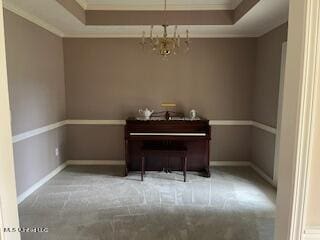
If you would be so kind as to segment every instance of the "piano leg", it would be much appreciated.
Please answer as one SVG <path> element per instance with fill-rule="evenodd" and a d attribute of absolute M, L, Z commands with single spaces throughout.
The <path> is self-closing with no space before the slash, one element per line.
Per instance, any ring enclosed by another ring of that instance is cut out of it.
<path fill-rule="evenodd" d="M 185 155 L 184 160 L 183 172 L 184 178 L 184 182 L 186 182 L 187 168 L 187 158 Z"/>
<path fill-rule="evenodd" d="M 167 156 L 167 173 L 172 173 L 170 166 L 170 158 L 171 157 Z"/>
<path fill-rule="evenodd" d="M 207 167 L 204 171 L 204 177 L 210 178 L 211 176 L 210 169 L 208 168 Z"/>
<path fill-rule="evenodd" d="M 125 177 L 128 176 L 128 160 L 129 156 L 128 149 L 128 142 L 129 141 L 125 140 L 125 164 L 124 175 Z"/>
<path fill-rule="evenodd" d="M 205 146 L 205 161 L 204 161 L 206 166 L 204 170 L 204 176 L 208 178 L 212 177 L 211 176 L 210 169 L 210 147 L 209 143 L 210 145 L 209 141 L 206 141 Z"/>
<path fill-rule="evenodd" d="M 141 161 L 141 181 L 143 181 L 144 173 L 145 171 L 144 166 L 145 160 L 145 156 L 142 156 Z"/>

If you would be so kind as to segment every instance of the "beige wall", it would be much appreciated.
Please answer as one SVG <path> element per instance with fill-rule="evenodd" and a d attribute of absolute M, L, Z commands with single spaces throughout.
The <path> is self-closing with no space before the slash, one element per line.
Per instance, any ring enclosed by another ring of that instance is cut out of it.
<path fill-rule="evenodd" d="M 65 161 L 66 141 L 66 133 L 65 128 L 57 128 L 46 133 L 35 136 L 14 144 L 15 173 L 16 173 L 17 190 L 18 194 L 21 194 L 38 181 L 60 165 Z M 55 156 L 55 148 L 59 148 L 59 156 Z"/>
<path fill-rule="evenodd" d="M 63 52 L 62 39 L 56 36 L 40 27 L 5 9 L 4 14 L 6 42 L 9 84 L 10 98 L 10 103 L 12 114 L 12 126 L 14 135 L 60 121 L 65 119 L 65 93 Z"/>
<path fill-rule="evenodd" d="M 257 39 L 257 59 L 256 74 L 253 95 L 253 120 L 254 120 L 272 127 L 276 127 L 278 106 L 278 97 L 281 65 L 282 43 L 287 41 L 287 24 L 284 24 Z"/>
<path fill-rule="evenodd" d="M 64 77 L 63 44 L 62 39 L 34 24 L 4 9 L 5 30 L 10 104 L 12 115 L 12 123 L 13 135 L 18 134 L 60 121 L 65 119 L 65 84 Z M 64 159 L 64 145 L 63 128 L 60 128 L 14 144 L 14 150 L 15 166 L 18 194 L 20 194 L 33 184 L 58 166 Z M 56 157 L 55 152 L 56 147 L 60 148 L 60 156 Z"/>
<path fill-rule="evenodd" d="M 69 160 L 124 160 L 124 126 L 96 125 L 72 125 L 67 127 L 67 141 L 68 149 L 67 156 Z"/>
<path fill-rule="evenodd" d="M 274 165 L 275 143 L 275 135 L 271 133 L 265 131 L 254 127 L 252 127 L 251 142 L 252 155 L 251 158 L 252 162 L 264 172 L 272 179 L 273 179 L 274 169 Z"/>
<path fill-rule="evenodd" d="M 139 44 L 139 39 L 64 39 L 65 72 L 66 80 L 67 106 L 67 114 L 69 119 L 125 119 L 130 116 L 136 116 L 138 108 L 147 107 L 157 110 L 161 110 L 160 103 L 166 101 L 177 102 L 179 111 L 187 113 L 194 107 L 204 118 L 212 119 L 233 120 L 240 119 L 244 120 L 251 119 L 251 92 L 254 79 L 256 39 L 251 38 L 238 39 L 192 39 L 192 49 L 188 54 L 183 53 L 170 57 L 166 62 L 159 56 L 148 51 L 143 52 Z M 123 127 L 101 126 L 94 127 L 77 125 L 68 128 L 68 159 L 123 159 L 123 142 Z M 213 160 L 244 161 L 250 161 L 250 147 L 243 145 L 250 141 L 250 127 L 215 127 L 213 133 L 212 156 Z M 85 135 L 86 139 L 80 137 Z"/>
<path fill-rule="evenodd" d="M 211 149 L 210 161 L 251 161 L 251 146 L 250 141 L 251 137 L 250 126 L 212 126 L 212 134 L 213 138 L 211 142 L 210 151 Z"/>
<path fill-rule="evenodd" d="M 156 110 L 160 110 L 160 103 L 164 101 L 175 101 L 181 110 L 188 112 L 191 108 L 195 108 L 205 117 L 211 119 L 251 119 L 251 87 L 254 80 L 255 56 L 255 39 L 192 39 L 192 50 L 187 54 L 182 53 L 165 61 L 160 57 L 149 52 L 143 52 L 139 44 L 139 39 L 64 39 L 65 73 L 67 90 L 67 110 L 68 118 L 75 119 L 123 119 L 136 114 L 138 108 L 148 106 Z"/>
<path fill-rule="evenodd" d="M 278 101 L 280 81 L 282 46 L 283 42 L 286 42 L 287 36 L 287 24 L 284 24 L 257 39 L 256 75 L 253 87 L 253 100 L 252 98 L 253 105 L 252 116 L 253 120 L 275 128 L 277 127 L 277 121 Z M 276 135 L 254 128 L 252 130 L 252 161 L 270 177 L 273 178 L 275 146 Z"/>

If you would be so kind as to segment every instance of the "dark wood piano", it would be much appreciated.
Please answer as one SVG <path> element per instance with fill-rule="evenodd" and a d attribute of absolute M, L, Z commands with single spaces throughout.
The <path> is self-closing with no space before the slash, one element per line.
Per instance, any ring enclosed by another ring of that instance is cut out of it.
<path fill-rule="evenodd" d="M 128 171 L 140 171 L 141 167 L 141 150 L 144 145 L 149 143 L 162 145 L 163 144 L 184 144 L 187 148 L 187 156 L 188 162 L 187 167 L 188 171 L 201 171 L 205 176 L 210 177 L 209 165 L 210 157 L 209 142 L 211 139 L 211 129 L 209 125 L 209 121 L 205 119 L 193 120 L 185 120 L 184 118 L 177 120 L 158 120 L 141 120 L 133 118 L 129 118 L 126 122 L 125 131 L 125 138 L 126 164 L 125 175 L 127 175 Z M 148 171 L 159 171 L 165 169 L 166 163 L 169 164 L 170 170 L 181 170 L 181 166 L 180 161 L 175 161 L 175 159 L 164 159 L 165 157 L 160 154 L 156 154 L 145 161 L 145 169 Z"/>

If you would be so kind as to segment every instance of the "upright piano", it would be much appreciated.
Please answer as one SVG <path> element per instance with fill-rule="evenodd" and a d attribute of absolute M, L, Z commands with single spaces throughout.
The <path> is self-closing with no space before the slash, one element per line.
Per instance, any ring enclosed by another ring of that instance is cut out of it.
<path fill-rule="evenodd" d="M 188 161 L 187 166 L 187 171 L 197 171 L 202 172 L 205 177 L 210 177 L 209 165 L 210 153 L 209 141 L 211 140 L 211 129 L 209 125 L 209 121 L 205 119 L 192 120 L 183 118 L 179 119 L 166 120 L 164 119 L 155 119 L 147 120 L 134 118 L 130 118 L 126 120 L 125 133 L 125 156 L 126 164 L 125 175 L 127 175 L 129 171 L 140 171 L 141 167 L 141 150 L 145 144 L 152 142 L 152 144 L 184 144 L 187 149 L 187 157 Z M 145 169 L 148 171 L 159 171 L 164 169 L 164 162 L 168 161 L 171 170 L 181 170 L 181 166 L 180 161 L 174 161 L 174 159 L 163 159 L 163 155 L 159 154 L 155 154 L 155 155 L 147 159 L 145 165 Z"/>

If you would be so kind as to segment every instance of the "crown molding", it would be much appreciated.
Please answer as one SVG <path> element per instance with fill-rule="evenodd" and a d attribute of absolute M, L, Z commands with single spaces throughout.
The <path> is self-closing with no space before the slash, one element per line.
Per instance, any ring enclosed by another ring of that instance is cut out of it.
<path fill-rule="evenodd" d="M 74 0 L 85 10 L 89 9 L 88 8 L 88 4 L 86 0 Z"/>
<path fill-rule="evenodd" d="M 60 37 L 64 37 L 64 33 L 62 31 L 55 27 L 51 25 L 39 18 L 27 12 L 16 6 L 16 5 L 9 1 L 4 1 L 3 3 L 3 7 L 8 10 L 31 22 L 39 26 L 56 35 Z"/>
<path fill-rule="evenodd" d="M 288 19 L 282 19 L 284 20 L 275 23 L 270 26 L 263 29 L 260 33 L 256 34 L 256 37 L 260 37 L 270 32 L 280 26 L 288 22 Z"/>
<path fill-rule="evenodd" d="M 163 10 L 163 4 L 151 4 L 135 5 L 131 4 L 120 6 L 116 4 L 88 4 L 85 9 L 86 10 L 115 10 L 132 11 L 136 11 L 140 10 L 144 11 L 149 10 Z M 221 4 L 188 4 L 190 5 L 184 4 L 171 4 L 166 8 L 170 11 L 171 10 L 233 10 L 235 5 L 233 4 L 223 4 L 219 3 Z"/>
<path fill-rule="evenodd" d="M 239 0 L 235 1 L 231 4 L 232 6 L 232 8 L 233 10 L 237 8 L 243 0 Z"/>
<path fill-rule="evenodd" d="M 144 4 L 139 6 L 131 4 L 124 5 L 120 7 L 116 4 L 90 4 L 85 0 L 74 0 L 85 10 L 158 10 L 162 10 L 163 8 L 163 4 Z M 212 4 L 170 4 L 168 7 L 169 10 L 224 10 L 233 10 L 240 4 L 242 0 L 237 0 L 231 3 L 222 4 L 224 3 Z"/>
<path fill-rule="evenodd" d="M 128 33 L 124 32 L 120 33 L 115 33 L 109 32 L 111 33 L 71 33 L 65 34 L 64 38 L 141 38 L 141 32 L 133 33 Z M 229 34 L 209 33 L 202 33 L 200 34 L 191 34 L 190 37 L 191 39 L 204 38 L 255 38 L 259 36 L 260 35 L 254 34 Z"/>
<path fill-rule="evenodd" d="M 89 4 L 87 0 L 74 0 L 85 10 L 140 10 L 162 10 L 163 8 L 163 3 L 159 4 L 151 4 L 153 3 L 143 4 L 138 5 L 136 4 L 125 4 L 121 6 L 117 4 Z M 185 4 L 173 3 L 168 4 L 168 10 L 233 10 L 244 0 L 235 0 L 230 3 L 213 3 L 203 4 L 187 3 Z"/>

